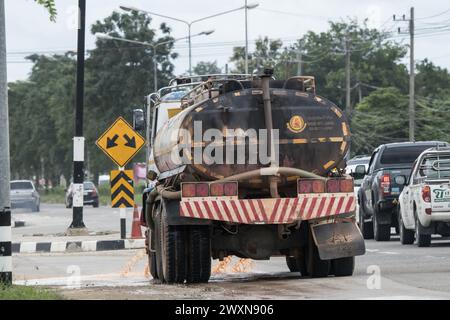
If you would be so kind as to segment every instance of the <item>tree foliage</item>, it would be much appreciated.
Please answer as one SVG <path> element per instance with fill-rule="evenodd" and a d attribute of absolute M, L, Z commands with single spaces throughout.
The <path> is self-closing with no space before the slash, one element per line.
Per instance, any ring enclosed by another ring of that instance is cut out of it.
<path fill-rule="evenodd" d="M 72 169 L 72 142 L 74 123 L 76 68 L 76 58 L 73 53 L 52 56 L 34 55 L 27 58 L 34 64 L 29 80 L 9 84 L 9 92 L 11 119 L 11 140 L 12 174 L 18 178 L 45 177 L 55 185 L 62 174 L 69 182 Z M 86 71 L 84 120 L 84 131 L 86 139 L 86 169 L 95 176 L 112 168 L 112 163 L 95 145 L 95 141 L 106 128 L 120 115 L 129 118 L 133 108 L 143 106 L 145 96 L 153 91 L 153 50 L 149 47 L 132 45 L 123 42 L 98 40 L 95 49 L 88 53 L 86 64 Z M 169 28 L 164 24 L 160 26 L 161 37 L 156 36 L 157 30 L 151 28 L 151 19 L 145 15 L 134 14 L 120 14 L 116 12 L 102 21 L 97 21 L 91 28 L 92 33 L 100 32 L 119 37 L 147 42 L 154 44 L 171 40 Z M 173 67 L 171 60 L 177 56 L 172 51 L 172 45 L 164 45 L 157 48 L 158 82 L 164 84 L 172 77 Z"/>
<path fill-rule="evenodd" d="M 56 7 L 55 0 L 34 0 L 34 1 L 43 6 L 48 10 L 50 16 L 50 20 L 52 21 L 56 21 L 57 12 Z"/>
<path fill-rule="evenodd" d="M 193 69 L 193 73 L 196 75 L 216 74 L 220 74 L 223 70 L 217 65 L 217 61 L 209 62 L 201 61 L 197 63 L 197 64 Z"/>

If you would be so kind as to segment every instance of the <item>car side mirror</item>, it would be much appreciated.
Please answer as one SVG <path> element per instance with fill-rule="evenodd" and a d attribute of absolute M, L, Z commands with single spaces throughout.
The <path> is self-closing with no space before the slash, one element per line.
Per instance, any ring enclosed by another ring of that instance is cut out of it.
<path fill-rule="evenodd" d="M 364 178 L 364 177 L 366 173 L 366 169 L 364 165 L 359 165 L 355 167 L 355 171 L 351 173 L 351 176 L 355 179 L 360 179 Z"/>
<path fill-rule="evenodd" d="M 395 177 L 394 180 L 397 185 L 402 185 L 402 186 L 406 185 L 407 180 L 405 176 L 403 175 L 399 175 Z"/>
<path fill-rule="evenodd" d="M 144 111 L 141 109 L 134 109 L 133 112 L 133 128 L 137 131 L 144 131 L 145 129 L 146 122 L 145 120 Z"/>

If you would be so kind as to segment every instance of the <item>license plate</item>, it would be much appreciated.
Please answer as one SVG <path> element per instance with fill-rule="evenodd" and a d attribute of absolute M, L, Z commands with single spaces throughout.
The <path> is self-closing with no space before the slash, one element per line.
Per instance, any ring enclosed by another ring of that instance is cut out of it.
<path fill-rule="evenodd" d="M 446 186 L 440 185 L 442 186 L 432 188 L 432 199 L 434 203 L 446 203 L 450 202 L 450 191 L 448 187 Z"/>

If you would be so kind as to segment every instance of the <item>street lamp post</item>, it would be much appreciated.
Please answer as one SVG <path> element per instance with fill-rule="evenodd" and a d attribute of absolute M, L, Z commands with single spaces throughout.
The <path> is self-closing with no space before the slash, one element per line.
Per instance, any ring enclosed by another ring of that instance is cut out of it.
<path fill-rule="evenodd" d="M 135 7 L 125 6 L 120 6 L 121 9 L 127 11 L 134 11 L 157 16 L 186 24 L 188 28 L 189 57 L 189 75 L 192 75 L 192 52 L 191 31 L 192 25 L 198 22 L 202 21 L 244 9 L 245 9 L 246 17 L 246 31 L 245 29 L 246 37 L 246 53 L 245 60 L 246 70 L 246 74 L 248 74 L 248 39 L 247 16 L 247 9 L 254 9 L 260 5 L 257 3 L 251 4 L 247 4 L 247 0 L 245 0 L 245 5 L 241 7 L 234 9 L 229 10 L 208 16 L 199 19 L 188 21 L 164 15 L 149 11 L 139 9 Z"/>
<path fill-rule="evenodd" d="M 144 42 L 133 40 L 110 36 L 106 34 L 100 33 L 96 33 L 95 36 L 99 39 L 109 40 L 113 40 L 131 43 L 149 47 L 152 48 L 153 56 L 154 82 L 154 89 L 155 93 L 158 89 L 157 70 L 157 58 L 156 49 L 161 46 L 169 44 L 178 41 L 187 39 L 187 37 L 179 38 L 159 43 L 153 44 L 146 42 Z M 204 35 L 208 35 L 214 32 L 214 30 L 204 31 L 199 33 L 192 36 L 193 37 Z"/>

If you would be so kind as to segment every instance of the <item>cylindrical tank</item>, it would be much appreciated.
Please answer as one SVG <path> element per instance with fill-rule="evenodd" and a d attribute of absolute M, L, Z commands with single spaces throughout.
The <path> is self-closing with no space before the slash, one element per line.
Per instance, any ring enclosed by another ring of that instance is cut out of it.
<path fill-rule="evenodd" d="M 197 175 L 206 180 L 215 180 L 268 166 L 266 154 L 265 123 L 262 90 L 258 88 L 247 88 L 224 93 L 189 107 L 171 119 L 158 131 L 153 146 L 156 165 L 161 173 L 180 172 L 189 172 Z M 276 141 L 278 148 L 278 166 L 298 168 L 324 176 L 334 168 L 343 168 L 343 159 L 349 148 L 350 134 L 347 118 L 338 107 L 326 99 L 315 94 L 293 89 L 271 88 L 273 127 L 279 133 Z M 245 157 L 241 156 L 244 151 Z"/>

